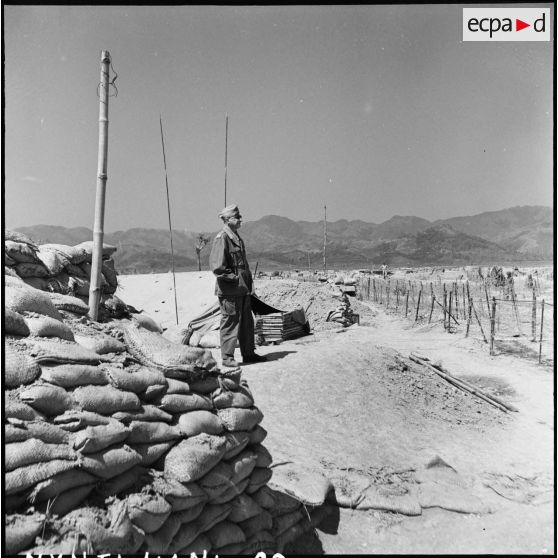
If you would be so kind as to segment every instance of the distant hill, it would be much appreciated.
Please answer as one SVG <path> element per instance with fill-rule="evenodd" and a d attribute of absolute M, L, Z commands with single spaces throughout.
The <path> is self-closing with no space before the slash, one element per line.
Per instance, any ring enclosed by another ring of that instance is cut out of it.
<path fill-rule="evenodd" d="M 411 216 L 395 216 L 380 224 L 343 220 L 327 223 L 327 267 L 367 267 L 384 263 L 395 265 L 458 265 L 545 260 L 553 260 L 553 212 L 551 208 L 539 206 L 522 206 L 472 216 L 433 221 Z M 244 223 L 241 232 L 247 246 L 252 268 L 258 261 L 259 269 L 284 268 L 291 267 L 320 269 L 323 261 L 323 222 L 294 221 L 280 216 L 268 215 L 256 221 Z M 166 272 L 171 269 L 169 230 L 135 228 L 104 234 L 105 241 L 118 247 L 114 259 L 120 273 Z M 72 228 L 39 225 L 16 229 L 40 243 L 76 244 L 92 238 L 92 230 L 85 228 Z M 195 246 L 198 233 L 173 232 L 174 260 L 176 271 L 197 270 Z M 211 242 L 202 252 L 202 268 L 207 269 Z M 204 233 L 212 239 L 216 232 Z"/>

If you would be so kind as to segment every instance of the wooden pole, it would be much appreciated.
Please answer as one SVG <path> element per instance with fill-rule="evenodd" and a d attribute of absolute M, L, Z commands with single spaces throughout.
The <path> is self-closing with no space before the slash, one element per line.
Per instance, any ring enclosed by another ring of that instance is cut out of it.
<path fill-rule="evenodd" d="M 418 294 L 417 308 L 416 309 L 415 322 L 418 321 L 419 310 L 420 308 L 420 304 L 422 292 L 422 288 L 421 288 Z"/>
<path fill-rule="evenodd" d="M 465 285 L 463 282 L 462 287 L 462 304 L 464 316 L 464 318 L 467 318 L 467 309 L 465 293 Z"/>
<path fill-rule="evenodd" d="M 432 291 L 431 296 L 431 306 L 430 310 L 428 323 L 431 323 L 431 320 L 433 312 L 435 300 L 435 296 Z"/>
<path fill-rule="evenodd" d="M 466 333 L 466 338 L 467 336 L 468 338 L 471 321 L 472 307 L 472 300 L 470 296 L 469 285 L 469 284 L 468 280 L 466 285 L 467 287 L 468 308 L 467 320 Z"/>
<path fill-rule="evenodd" d="M 104 218 L 107 172 L 108 140 L 108 130 L 109 76 L 111 60 L 109 51 L 102 50 L 101 55 L 101 62 L 99 96 L 99 132 L 97 177 L 93 240 L 93 248 L 89 295 L 89 316 L 95 322 L 98 318 L 98 309 L 101 291 L 101 276 L 104 230 Z"/>
<path fill-rule="evenodd" d="M 396 280 L 396 312 L 398 311 L 399 301 L 399 289 L 398 280 Z"/>
<path fill-rule="evenodd" d="M 449 292 L 448 301 L 448 332 L 452 332 L 451 322 L 450 321 L 449 316 L 452 316 L 452 306 L 453 296 L 453 292 L 450 288 Z"/>
<path fill-rule="evenodd" d="M 226 118 L 225 141 L 225 164 L 224 191 L 224 207 L 228 206 L 227 205 L 227 174 L 228 152 L 228 114 L 226 114 Z"/>
<path fill-rule="evenodd" d="M 375 278 L 372 279 L 373 283 L 373 298 L 374 302 L 377 302 L 377 292 L 376 287 Z"/>
<path fill-rule="evenodd" d="M 367 299 L 370 300 L 370 277 L 368 277 L 367 284 Z"/>
<path fill-rule="evenodd" d="M 408 310 L 409 292 L 409 290 L 407 290 L 406 294 L 405 311 L 405 318 L 407 318 Z"/>
<path fill-rule="evenodd" d="M 179 322 L 178 318 L 177 299 L 176 287 L 174 254 L 173 243 L 172 225 L 171 222 L 170 201 L 168 185 L 168 181 L 165 152 L 163 131 L 162 122 L 162 118 L 160 115 L 160 125 L 162 145 L 165 174 L 166 189 L 167 199 L 168 215 L 169 225 L 170 239 L 171 253 L 172 271 L 174 290 L 175 310 L 176 322 L 177 326 Z"/>
<path fill-rule="evenodd" d="M 453 289 L 454 287 L 454 293 L 455 309 L 455 313 L 456 319 L 459 319 L 459 311 L 458 304 L 459 300 L 458 295 L 457 282 L 454 282 Z"/>
<path fill-rule="evenodd" d="M 496 317 L 496 300 L 494 296 L 493 298 L 491 316 L 490 321 L 491 319 L 491 324 L 490 347 L 490 355 L 493 356 L 494 354 L 495 327 Z"/>
<path fill-rule="evenodd" d="M 491 312 L 489 300 L 489 296 L 486 281 L 484 284 L 484 288 L 485 292 L 486 300 L 488 315 L 490 318 Z"/>
<path fill-rule="evenodd" d="M 541 325 L 540 329 L 539 350 L 539 360 L 538 358 L 539 365 L 542 361 L 542 352 L 543 332 L 544 312 L 545 304 L 545 300 L 543 299 L 541 303 Z"/>
<path fill-rule="evenodd" d="M 481 331 L 482 336 L 485 343 L 489 343 L 484 332 L 481 321 L 480 320 L 473 302 L 472 297 L 471 300 L 471 306 L 475 317 Z"/>
<path fill-rule="evenodd" d="M 388 279 L 386 288 L 387 290 L 387 296 L 386 307 L 389 308 L 390 292 L 390 280 Z"/>
<path fill-rule="evenodd" d="M 444 322 L 444 329 L 447 329 L 446 323 L 447 303 L 447 295 L 445 283 L 444 282 L 443 289 L 443 302 Z"/>
<path fill-rule="evenodd" d="M 532 322 L 531 326 L 532 334 L 532 342 L 536 342 L 536 305 L 537 307 L 536 296 L 535 288 L 533 285 L 533 290 L 532 297 L 533 301 L 532 306 Z"/>

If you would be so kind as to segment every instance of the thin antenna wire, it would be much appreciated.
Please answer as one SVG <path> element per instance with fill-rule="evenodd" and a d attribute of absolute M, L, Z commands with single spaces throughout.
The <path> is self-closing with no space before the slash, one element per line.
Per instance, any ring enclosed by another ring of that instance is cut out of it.
<path fill-rule="evenodd" d="M 175 308 L 176 320 L 177 326 L 179 322 L 178 320 L 177 297 L 176 291 L 175 268 L 174 257 L 173 242 L 172 227 L 171 222 L 170 203 L 168 182 L 166 161 L 164 141 L 163 133 L 162 118 L 160 114 L 160 125 L 163 155 L 165 175 L 166 189 L 167 198 L 168 214 L 170 236 L 172 267 L 174 290 Z"/>
<path fill-rule="evenodd" d="M 225 142 L 225 171 L 224 194 L 224 207 L 226 207 L 227 203 L 227 166 L 228 144 L 228 114 L 226 114 L 226 119 Z"/>

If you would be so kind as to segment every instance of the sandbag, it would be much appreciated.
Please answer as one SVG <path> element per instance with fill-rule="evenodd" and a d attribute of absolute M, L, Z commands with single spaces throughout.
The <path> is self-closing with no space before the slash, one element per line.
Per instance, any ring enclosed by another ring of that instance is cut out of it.
<path fill-rule="evenodd" d="M 78 462 L 73 460 L 53 460 L 48 462 L 34 464 L 19 468 L 6 473 L 4 477 L 5 491 L 6 495 L 14 494 L 25 490 L 40 482 L 64 471 L 67 471 L 76 467 Z"/>
<path fill-rule="evenodd" d="M 110 423 L 111 419 L 94 412 L 79 410 L 69 410 L 53 419 L 54 423 L 63 429 L 70 432 L 74 432 L 90 426 L 105 425 Z"/>
<path fill-rule="evenodd" d="M 234 408 L 220 409 L 216 412 L 228 431 L 249 431 L 252 429 L 263 420 L 263 413 L 256 407 L 252 407 L 247 409 L 243 408 Z"/>
<path fill-rule="evenodd" d="M 89 307 L 79 298 L 69 295 L 54 292 L 48 294 L 54 306 L 58 309 L 80 315 L 86 315 L 89 311 Z"/>
<path fill-rule="evenodd" d="M 53 501 L 47 501 L 35 504 L 36 508 L 42 511 L 48 511 L 49 514 L 57 515 L 60 517 L 64 516 L 71 511 L 81 506 L 85 500 L 94 489 L 94 484 L 85 484 L 87 485 L 78 486 L 65 491 L 58 494 Z"/>
<path fill-rule="evenodd" d="M 10 265 L 15 265 L 15 262 L 14 264 L 10 264 L 6 261 L 5 260 L 4 270 L 5 278 L 16 278 L 20 280 L 21 280 L 15 271 Z"/>
<path fill-rule="evenodd" d="M 247 541 L 244 533 L 240 527 L 231 521 L 226 520 L 219 523 L 206 532 L 207 535 L 211 542 L 212 548 L 219 548 L 230 544 L 241 543 Z"/>
<path fill-rule="evenodd" d="M 252 444 L 261 444 L 265 439 L 267 435 L 267 431 L 259 424 L 249 433 L 250 438 L 249 443 Z"/>
<path fill-rule="evenodd" d="M 175 536 L 170 543 L 168 547 L 167 553 L 179 554 L 183 554 L 186 547 L 194 542 L 201 534 L 198 524 L 196 522 L 189 524 L 183 524 Z"/>
<path fill-rule="evenodd" d="M 67 245 L 61 244 L 51 243 L 42 244 L 39 248 L 41 251 L 46 250 L 59 253 L 61 255 L 67 260 L 73 264 L 78 264 L 82 262 L 87 255 L 86 251 L 79 248 Z"/>
<path fill-rule="evenodd" d="M 164 523 L 157 531 L 150 533 L 146 533 L 145 542 L 148 552 L 158 555 L 165 554 L 174 537 L 178 532 L 181 526 L 181 522 L 179 518 L 177 518 L 175 514 L 171 514 Z"/>
<path fill-rule="evenodd" d="M 255 468 L 252 474 L 249 478 L 250 482 L 246 489 L 246 492 L 251 495 L 258 490 L 267 483 L 272 478 L 273 472 L 271 469 L 265 468 Z"/>
<path fill-rule="evenodd" d="M 31 503 L 51 500 L 55 499 L 58 495 L 73 488 L 94 484 L 99 481 L 96 477 L 84 471 L 77 469 L 65 471 L 39 483 L 35 486 L 29 497 Z"/>
<path fill-rule="evenodd" d="M 30 332 L 30 336 L 41 337 L 53 337 L 67 340 L 68 341 L 74 341 L 74 335 L 71 329 L 66 324 L 48 316 L 32 317 L 27 316 L 25 320 Z"/>
<path fill-rule="evenodd" d="M 160 324 L 157 323 L 153 318 L 148 315 L 144 313 L 138 313 L 136 314 L 132 314 L 132 320 L 140 326 L 147 330 L 161 334 L 163 333 L 163 329 Z"/>
<path fill-rule="evenodd" d="M 141 456 L 134 450 L 125 444 L 121 447 L 105 449 L 99 452 L 88 454 L 84 456 L 81 464 L 82 469 L 94 475 L 103 479 L 110 479 L 137 465 L 141 462 Z"/>
<path fill-rule="evenodd" d="M 179 324 L 170 326 L 163 332 L 163 337 L 176 344 L 187 345 L 193 330 L 186 325 Z"/>
<path fill-rule="evenodd" d="M 309 470 L 295 463 L 277 464 L 273 469 L 273 477 L 269 484 L 270 488 L 283 492 L 292 496 L 304 504 L 308 505 L 319 506 L 324 502 L 328 493 L 333 487 L 329 479 L 317 472 Z M 256 469 L 256 472 L 265 471 L 265 469 Z"/>
<path fill-rule="evenodd" d="M 108 377 L 102 367 L 83 364 L 62 364 L 57 366 L 48 366 L 46 365 L 41 367 L 41 379 L 49 383 L 68 389 L 86 385 L 107 385 L 109 382 Z"/>
<path fill-rule="evenodd" d="M 126 498 L 126 502 L 130 518 L 132 522 L 146 533 L 152 533 L 160 529 L 171 513 L 171 506 L 162 496 L 151 494 L 138 493 L 130 495 Z"/>
<path fill-rule="evenodd" d="M 259 494 L 266 489 L 272 497 L 274 502 L 271 512 L 272 516 L 280 516 L 295 511 L 301 507 L 301 502 L 295 498 L 283 492 L 266 487 L 264 487 L 255 494 Z M 256 495 L 255 498 L 257 500 Z"/>
<path fill-rule="evenodd" d="M 60 251 L 47 249 L 44 245 L 39 247 L 37 255 L 40 261 L 47 269 L 50 275 L 54 276 L 62 272 L 71 261 Z"/>
<path fill-rule="evenodd" d="M 23 277 L 21 279 L 25 285 L 43 291 L 50 291 L 50 283 L 49 278 L 45 277 Z M 18 277 L 16 273 L 17 278 Z"/>
<path fill-rule="evenodd" d="M 36 250 L 38 250 L 38 245 L 26 235 L 18 231 L 13 230 L 9 229 L 4 229 L 4 241 L 10 241 L 28 244 L 30 246 Z"/>
<path fill-rule="evenodd" d="M 5 445 L 4 460 L 4 464 L 6 471 L 12 471 L 18 468 L 36 463 L 45 462 L 57 459 L 76 460 L 78 456 L 68 445 L 62 444 L 49 444 L 37 439 L 30 439 L 25 441 L 10 443 Z"/>
<path fill-rule="evenodd" d="M 237 391 L 224 390 L 220 390 L 215 394 L 213 396 L 213 403 L 216 409 L 223 409 L 232 407 L 239 408 L 251 408 L 254 404 L 254 400 L 250 391 L 245 386 L 240 386 Z"/>
<path fill-rule="evenodd" d="M 24 242 L 20 242 L 12 240 L 5 240 L 4 245 L 4 249 L 5 253 L 9 258 L 17 263 L 36 263 L 40 261 L 38 257 L 38 248 L 34 243 L 29 244 Z"/>
<path fill-rule="evenodd" d="M 255 502 L 259 505 L 266 510 L 273 510 L 276 505 L 276 496 L 283 493 L 273 490 L 267 486 L 263 486 L 263 487 L 256 491 L 251 495 Z M 294 506 L 291 508 L 294 509 L 301 504 L 293 498 L 289 496 L 290 501 L 294 502 Z M 291 509 L 286 511 L 292 511 Z"/>
<path fill-rule="evenodd" d="M 229 488 L 228 488 L 218 496 L 213 497 L 211 504 L 220 504 L 229 503 L 240 494 L 242 494 L 245 490 L 249 484 L 249 478 L 245 478 L 238 483 L 234 485 L 229 479 Z"/>
<path fill-rule="evenodd" d="M 288 529 L 300 522 L 303 518 L 304 514 L 300 506 L 298 509 L 279 516 L 273 518 L 273 528 L 272 532 L 278 537 Z"/>
<path fill-rule="evenodd" d="M 255 452 L 257 457 L 255 465 L 257 467 L 261 467 L 266 468 L 272 466 L 273 459 L 269 451 L 265 447 L 260 444 L 251 449 Z"/>
<path fill-rule="evenodd" d="M 34 339 L 28 342 L 29 348 L 29 354 L 34 357 L 39 364 L 46 363 L 58 363 L 62 364 L 66 363 L 73 364 L 79 363 L 92 364 L 98 364 L 104 362 L 110 362 L 110 358 L 96 353 L 80 346 L 79 344 L 58 339 L 54 340 L 46 339 Z"/>
<path fill-rule="evenodd" d="M 74 263 L 69 263 L 66 267 L 66 271 L 69 276 L 80 277 L 78 278 L 84 279 L 88 279 L 88 275 L 87 274 L 81 267 L 81 266 Z"/>
<path fill-rule="evenodd" d="M 238 523 L 259 515 L 263 512 L 262 508 L 247 494 L 241 494 L 231 501 L 232 509 L 228 519 L 233 522 Z"/>
<path fill-rule="evenodd" d="M 173 512 L 172 517 L 176 518 L 181 524 L 187 524 L 192 522 L 196 520 L 201 514 L 205 506 L 205 501 L 194 506 L 177 512 Z"/>
<path fill-rule="evenodd" d="M 209 539 L 206 535 L 202 533 L 191 542 L 185 546 L 179 549 L 174 551 L 176 553 L 180 555 L 190 555 L 194 554 L 198 556 L 202 555 L 207 551 L 208 555 L 211 550 L 211 543 Z"/>
<path fill-rule="evenodd" d="M 119 411 L 129 411 L 137 409 L 141 406 L 140 400 L 135 393 L 119 390 L 109 385 L 104 386 L 86 386 L 78 387 L 73 393 L 74 398 L 83 410 L 92 411 L 101 414 L 110 415 Z"/>
<path fill-rule="evenodd" d="M 22 442 L 31 439 L 37 439 L 46 443 L 57 444 L 63 444 L 68 442 L 69 438 L 68 433 L 57 426 L 44 421 L 24 421 L 17 419 L 9 419 L 4 428 L 4 443 Z"/>
<path fill-rule="evenodd" d="M 82 346 L 96 353 L 103 355 L 111 353 L 123 353 L 126 349 L 124 344 L 108 335 L 102 334 L 97 334 L 94 336 L 75 334 L 75 341 Z"/>
<path fill-rule="evenodd" d="M 98 452 L 113 445 L 122 443 L 129 438 L 130 430 L 117 420 L 111 419 L 109 423 L 105 425 L 89 426 L 84 429 L 73 433 L 70 437 L 71 446 L 76 450 L 83 454 L 93 453 Z"/>
<path fill-rule="evenodd" d="M 260 511 L 247 519 L 239 522 L 239 525 L 245 534 L 247 539 L 261 531 L 266 530 L 271 530 L 273 525 L 273 519 L 270 513 L 258 506 Z"/>
<path fill-rule="evenodd" d="M 4 345 L 5 353 L 5 366 L 3 374 L 5 388 L 10 389 L 33 383 L 38 378 L 41 373 L 41 368 L 33 358 L 24 352 L 16 351 L 8 345 Z"/>
<path fill-rule="evenodd" d="M 48 268 L 41 262 L 37 262 L 35 263 L 19 263 L 14 266 L 14 269 L 19 276 L 23 278 L 34 277 L 48 277 L 50 274 Z"/>
<path fill-rule="evenodd" d="M 128 443 L 133 444 L 158 443 L 176 439 L 181 437 L 181 433 L 179 429 L 164 422 L 131 421 L 129 425 L 129 430 Z"/>
<path fill-rule="evenodd" d="M 197 393 L 207 394 L 212 392 L 220 387 L 219 379 L 216 375 L 211 375 L 204 378 L 191 383 L 190 386 L 191 390 Z"/>
<path fill-rule="evenodd" d="M 229 503 L 225 504 L 207 504 L 199 517 L 195 523 L 198 527 L 200 532 L 205 532 L 212 528 L 212 527 L 225 520 L 232 511 L 232 505 Z"/>
<path fill-rule="evenodd" d="M 226 445 L 225 444 L 226 451 L 223 459 L 229 460 L 237 455 L 248 445 L 249 441 L 249 433 L 240 431 L 238 432 L 228 432 L 222 437 L 225 439 Z"/>
<path fill-rule="evenodd" d="M 170 378 L 166 378 L 168 386 L 166 394 L 188 394 L 192 391 L 189 384 L 186 382 Z"/>
<path fill-rule="evenodd" d="M 136 368 L 124 369 L 113 366 L 105 366 L 104 368 L 112 385 L 120 390 L 129 391 L 139 394 L 145 392 L 148 388 L 152 388 L 156 385 L 161 385 L 165 390 L 168 382 L 161 371 L 143 366 Z"/>
<path fill-rule="evenodd" d="M 171 422 L 173 418 L 172 415 L 152 405 L 142 405 L 138 410 L 128 411 L 121 411 L 113 414 L 112 417 L 127 425 L 132 421 L 156 421 Z"/>
<path fill-rule="evenodd" d="M 295 540 L 304 534 L 310 527 L 309 522 L 304 523 L 302 520 L 301 522 L 294 525 L 289 528 L 279 535 L 276 539 L 276 547 L 279 552 L 283 552 L 285 545 Z"/>
<path fill-rule="evenodd" d="M 29 329 L 23 318 L 24 317 L 6 307 L 4 315 L 4 333 L 12 335 L 23 336 L 25 337 L 29 335 Z"/>
<path fill-rule="evenodd" d="M 199 486 L 208 494 L 210 502 L 234 485 L 230 481 L 233 475 L 233 470 L 231 466 L 225 462 L 221 461 L 202 477 L 198 482 Z"/>
<path fill-rule="evenodd" d="M 73 405 L 73 398 L 61 387 L 49 384 L 44 384 L 38 385 L 36 384 L 23 390 L 19 395 L 21 400 L 40 412 L 47 416 L 55 416 L 63 413 L 67 410 L 71 409 Z"/>
<path fill-rule="evenodd" d="M 4 534 L 5 548 L 6 554 L 10 555 L 14 555 L 27 548 L 32 544 L 43 528 L 44 523 L 46 518 L 41 514 L 36 513 L 32 515 L 23 515 L 19 514 L 8 516 L 6 518 Z"/>
<path fill-rule="evenodd" d="M 27 404 L 9 397 L 7 397 L 5 401 L 4 410 L 4 417 L 7 419 L 18 419 L 24 421 L 32 421 L 43 420 L 47 417 L 40 413 Z"/>
<path fill-rule="evenodd" d="M 83 261 L 89 262 L 89 264 L 92 260 L 94 245 L 93 241 L 85 241 L 74 246 L 74 250 L 85 251 L 85 256 Z M 102 249 L 102 258 L 107 259 L 111 257 L 117 249 L 115 246 L 103 242 Z"/>
<path fill-rule="evenodd" d="M 217 348 L 221 346 L 220 333 L 217 329 L 217 331 L 211 331 L 206 333 L 202 335 L 198 343 L 199 346 L 203 348 Z"/>
<path fill-rule="evenodd" d="M 6 285 L 4 293 L 4 302 L 5 308 L 9 309 L 17 313 L 22 314 L 25 312 L 33 312 L 51 317 L 62 322 L 62 317 L 51 301 L 47 293 L 24 285 L 16 287 Z"/>
<path fill-rule="evenodd" d="M 164 467 L 165 473 L 171 474 L 180 481 L 185 482 L 195 481 L 202 477 L 221 460 L 225 452 L 225 440 L 219 437 L 203 433 L 182 441 L 168 452 L 164 460 Z"/>
<path fill-rule="evenodd" d="M 209 398 L 193 393 L 191 394 L 168 394 L 162 397 L 159 406 L 162 409 L 167 412 L 175 414 L 179 414 L 197 410 L 212 410 L 212 404 Z"/>
<path fill-rule="evenodd" d="M 166 475 L 162 478 L 155 479 L 153 483 L 153 488 L 162 495 L 171 504 L 172 512 L 178 512 L 193 508 L 194 506 L 202 505 L 208 501 L 208 496 L 196 482 L 182 483 L 175 479 Z"/>
<path fill-rule="evenodd" d="M 204 432 L 208 434 L 219 435 L 224 431 L 224 427 L 218 416 L 211 412 L 206 410 L 196 410 L 179 415 L 178 427 L 182 435 L 188 437 L 192 437 Z"/>
<path fill-rule="evenodd" d="M 128 350 L 138 361 L 147 366 L 155 366 L 163 370 L 167 376 L 191 382 L 206 376 L 208 371 L 217 370 L 217 364 L 209 350 L 197 349 L 172 343 L 159 334 L 145 329 L 134 323 L 124 328 L 125 338 Z"/>
<path fill-rule="evenodd" d="M 177 442 L 173 440 L 171 441 L 163 442 L 155 444 L 151 443 L 138 444 L 134 444 L 134 449 L 141 457 L 142 461 L 142 465 L 147 466 L 151 465 L 154 463 L 169 451 Z"/>
<path fill-rule="evenodd" d="M 120 495 L 126 492 L 134 486 L 146 474 L 147 469 L 141 465 L 137 465 L 122 473 L 100 483 L 97 487 L 97 492 L 105 498 L 111 496 Z"/>
<path fill-rule="evenodd" d="M 256 465 L 257 457 L 256 453 L 250 450 L 244 450 L 237 456 L 228 461 L 233 470 L 232 482 L 236 484 L 246 477 L 250 476 Z"/>
<path fill-rule="evenodd" d="M 115 261 L 111 259 L 107 259 L 102 262 L 101 272 L 109 286 L 115 289 L 115 291 L 118 286 L 118 280 L 117 278 L 118 274 L 115 268 L 114 262 Z"/>

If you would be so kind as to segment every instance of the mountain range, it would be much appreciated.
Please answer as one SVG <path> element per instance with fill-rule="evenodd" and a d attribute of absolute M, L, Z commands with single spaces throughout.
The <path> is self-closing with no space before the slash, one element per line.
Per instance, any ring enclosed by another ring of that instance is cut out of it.
<path fill-rule="evenodd" d="M 477 215 L 432 221 L 412 216 L 397 216 L 378 224 L 357 220 L 327 221 L 326 234 L 326 255 L 328 268 L 372 267 L 381 264 L 412 266 L 439 265 L 463 265 L 552 261 L 554 256 L 554 218 L 552 208 L 541 206 L 519 206 L 498 211 L 486 212 Z M 274 215 L 268 215 L 258 220 L 244 223 L 240 232 L 245 242 L 252 268 L 258 263 L 259 269 L 304 268 L 319 269 L 323 267 L 324 222 L 297 221 Z M 172 267 L 169 230 L 135 228 L 104 234 L 104 241 L 119 248 L 114 256 L 116 266 L 120 273 L 166 272 Z M 54 243 L 73 245 L 93 238 L 92 231 L 84 227 L 68 228 L 58 226 L 38 225 L 16 229 L 41 244 Z M 198 233 L 173 230 L 174 265 L 176 271 L 195 270 L 198 265 L 195 247 Z M 201 252 L 202 269 L 208 269 L 209 243 Z M 217 231 L 203 233 L 211 240 Z"/>

